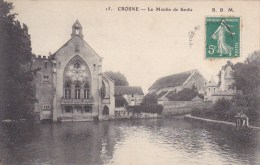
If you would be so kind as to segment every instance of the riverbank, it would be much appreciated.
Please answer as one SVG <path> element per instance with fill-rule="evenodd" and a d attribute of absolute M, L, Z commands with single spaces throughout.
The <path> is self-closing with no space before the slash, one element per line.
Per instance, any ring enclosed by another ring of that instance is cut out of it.
<path fill-rule="evenodd" d="M 231 136 L 234 136 L 238 138 L 242 141 L 260 140 L 259 138 L 260 132 L 260 127 L 257 127 L 251 126 L 240 128 L 242 127 L 236 127 L 236 124 L 231 122 L 214 120 L 210 119 L 203 118 L 192 116 L 190 115 L 192 114 L 187 114 L 189 115 L 185 115 L 184 119 L 189 121 L 199 123 L 199 124 L 210 128 L 215 130 L 219 130 L 226 133 Z"/>

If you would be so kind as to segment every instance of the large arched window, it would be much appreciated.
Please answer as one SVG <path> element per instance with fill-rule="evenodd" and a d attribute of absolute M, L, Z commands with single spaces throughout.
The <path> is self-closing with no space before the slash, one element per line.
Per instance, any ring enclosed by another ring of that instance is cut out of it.
<path fill-rule="evenodd" d="M 66 83 L 65 86 L 65 98 L 67 99 L 71 99 L 71 87 L 70 83 Z"/>
<path fill-rule="evenodd" d="M 75 86 L 75 98 L 78 99 L 80 98 L 80 85 L 77 83 Z"/>
<path fill-rule="evenodd" d="M 64 87 L 64 98 L 66 92 L 66 98 L 80 99 L 81 98 L 90 98 L 91 96 L 91 75 L 90 70 L 87 64 L 80 56 L 77 55 L 71 59 L 67 64 L 64 70 L 63 77 Z M 71 89 L 65 91 L 66 88 L 65 85 L 68 81 L 70 85 L 71 86 L 67 89 Z M 88 82 L 88 86 L 85 87 L 85 83 L 86 85 Z M 85 91 L 85 96 L 84 94 Z"/>
<path fill-rule="evenodd" d="M 89 99 L 90 97 L 90 87 L 88 83 L 86 83 L 84 87 L 84 99 Z"/>

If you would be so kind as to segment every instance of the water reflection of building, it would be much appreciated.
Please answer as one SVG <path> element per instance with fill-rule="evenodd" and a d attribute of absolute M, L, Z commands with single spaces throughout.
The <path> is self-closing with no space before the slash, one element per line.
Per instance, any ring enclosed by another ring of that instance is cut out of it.
<path fill-rule="evenodd" d="M 226 65 L 222 67 L 221 71 L 219 73 L 219 83 L 217 84 L 212 76 L 211 80 L 207 83 L 207 88 L 205 91 L 204 101 L 213 101 L 213 103 L 217 101 L 220 98 L 233 99 L 235 95 L 236 91 L 235 88 L 232 87 L 234 82 L 233 76 L 232 75 L 233 71 L 233 67 L 231 62 L 229 60 Z"/>
<path fill-rule="evenodd" d="M 43 162 L 53 161 L 49 164 L 105 164 L 113 158 L 115 149 L 116 139 L 115 125 L 111 122 L 101 122 L 97 123 L 93 122 L 67 122 L 63 124 L 54 124 L 50 127 L 42 124 L 40 125 L 40 129 L 41 133 L 38 137 L 36 142 L 33 143 L 38 146 L 35 150 L 39 150 L 42 152 L 36 152 L 32 159 L 36 162 L 39 156 Z"/>
<path fill-rule="evenodd" d="M 37 74 L 35 84 L 36 97 L 38 101 L 35 105 L 35 111 L 41 120 L 46 119 L 52 119 L 54 122 L 59 120 L 62 121 L 84 121 L 93 120 L 94 117 L 98 117 L 101 121 L 103 115 L 114 115 L 115 102 L 114 95 L 114 81 L 107 76 L 102 71 L 102 59 L 83 39 L 82 27 L 78 19 L 72 26 L 71 39 L 60 48 L 55 53 L 51 54 L 48 58 L 39 56 L 33 58 L 33 64 L 35 68 L 42 68 Z"/>

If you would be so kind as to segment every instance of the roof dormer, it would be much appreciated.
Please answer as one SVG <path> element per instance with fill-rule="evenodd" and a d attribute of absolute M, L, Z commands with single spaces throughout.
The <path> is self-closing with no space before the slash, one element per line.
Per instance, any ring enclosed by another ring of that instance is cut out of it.
<path fill-rule="evenodd" d="M 71 37 L 73 37 L 77 35 L 81 37 L 82 38 L 83 38 L 82 29 L 83 29 L 79 21 L 77 19 L 76 21 L 73 25 L 72 28 L 72 32 Z"/>

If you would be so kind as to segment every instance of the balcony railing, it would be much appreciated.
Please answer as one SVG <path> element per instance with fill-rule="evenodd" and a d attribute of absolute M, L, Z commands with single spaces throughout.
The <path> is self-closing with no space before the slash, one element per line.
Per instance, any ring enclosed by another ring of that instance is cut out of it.
<path fill-rule="evenodd" d="M 61 102 L 62 105 L 81 105 L 94 104 L 94 99 L 93 98 L 89 99 L 68 99 L 62 98 L 60 102 Z"/>
<path fill-rule="evenodd" d="M 102 100 L 102 104 L 110 104 L 110 99 L 108 98 L 103 98 Z"/>

